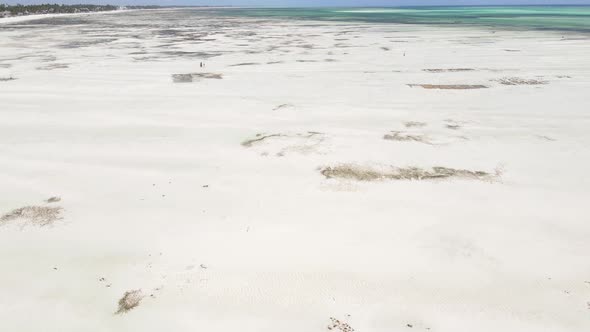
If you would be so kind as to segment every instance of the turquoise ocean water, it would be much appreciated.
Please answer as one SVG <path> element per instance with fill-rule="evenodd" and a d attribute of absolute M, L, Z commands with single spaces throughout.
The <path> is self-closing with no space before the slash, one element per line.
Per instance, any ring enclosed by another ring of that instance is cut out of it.
<path fill-rule="evenodd" d="M 245 9 L 226 9 L 217 13 L 224 15 L 256 17 L 261 18 L 275 18 L 326 21 L 343 21 L 385 23 L 452 25 L 462 25 L 483 26 L 499 28 L 534 29 L 551 30 L 574 31 L 590 33 L 590 6 L 492 6 L 488 7 L 478 6 L 470 7 L 411 7 L 389 8 L 281 8 L 263 9 L 259 8 Z"/>

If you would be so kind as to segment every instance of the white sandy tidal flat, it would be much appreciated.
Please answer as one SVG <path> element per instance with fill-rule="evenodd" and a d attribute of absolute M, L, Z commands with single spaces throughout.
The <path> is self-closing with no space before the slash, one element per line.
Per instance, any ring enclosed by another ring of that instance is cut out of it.
<path fill-rule="evenodd" d="M 63 206 L 63 218 L 50 227 L 21 226 L 22 219 L 0 225 L 0 326 L 6 331 L 195 331 L 326 331 L 332 316 L 360 331 L 586 331 L 590 329 L 590 228 L 585 211 L 590 197 L 587 170 L 590 166 L 590 102 L 586 95 L 590 84 L 590 45 L 579 36 L 548 32 L 520 32 L 413 26 L 290 22 L 199 16 L 189 11 L 142 11 L 121 15 L 99 15 L 71 20 L 25 22 L 0 27 L 0 78 L 16 78 L 0 82 L 0 215 L 27 205 Z M 501 178 L 493 182 L 462 179 L 431 181 L 360 181 L 323 178 L 318 168 L 342 164 L 372 167 L 443 167 L 491 172 L 502 170 Z M 145 296 L 138 307 L 124 314 L 114 315 L 123 293 L 140 288 Z M 194 78 L 192 83 L 173 83 L 172 74 L 221 73 L 222 79 Z M 487 85 L 485 89 L 463 90 L 422 89 L 407 84 L 456 85 Z M 433 144 L 382 139 L 392 131 L 424 137 Z M 507 78 L 544 81 L 538 85 L 501 85 L 497 80 Z M 245 147 L 241 144 L 259 134 L 277 135 Z M 472 71 L 427 72 L 423 69 L 468 68 Z M 42 200 L 59 195 L 62 201 L 48 204 Z M 411 120 L 425 125 L 406 128 Z"/>

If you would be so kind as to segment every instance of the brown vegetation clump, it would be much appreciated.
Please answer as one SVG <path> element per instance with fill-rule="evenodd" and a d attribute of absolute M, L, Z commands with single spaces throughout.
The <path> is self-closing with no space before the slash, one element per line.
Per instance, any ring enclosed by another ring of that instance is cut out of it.
<path fill-rule="evenodd" d="M 498 170 L 495 174 L 480 171 L 473 171 L 461 169 L 456 169 L 444 167 L 434 167 L 431 169 L 424 169 L 416 167 L 407 167 L 405 168 L 391 167 L 387 170 L 377 170 L 372 168 L 346 164 L 332 167 L 326 167 L 320 170 L 321 174 L 328 178 L 335 178 L 348 179 L 362 181 L 391 180 L 428 180 L 452 178 L 460 178 L 482 180 L 490 180 L 500 175 Z"/>
<path fill-rule="evenodd" d="M 433 73 L 452 72 L 460 72 L 473 71 L 476 69 L 470 68 L 449 68 L 443 69 L 437 68 L 435 69 L 423 69 L 423 71 Z"/>
<path fill-rule="evenodd" d="M 295 106 L 291 104 L 282 104 L 280 105 L 279 105 L 274 108 L 273 107 L 273 111 L 279 110 L 287 108 L 291 108 Z"/>
<path fill-rule="evenodd" d="M 23 220 L 27 224 L 32 224 L 38 226 L 45 226 L 52 225 L 56 221 L 63 218 L 60 215 L 63 209 L 59 207 L 31 206 L 27 206 L 25 207 L 19 208 L 1 216 L 0 219 L 0 224 L 2 224 L 16 220 Z"/>
<path fill-rule="evenodd" d="M 322 153 L 322 144 L 325 140 L 327 136 L 323 133 L 314 131 L 306 131 L 308 132 L 296 133 L 282 133 L 268 134 L 260 133 L 256 134 L 255 138 L 245 140 L 240 144 L 246 148 L 254 148 L 258 146 L 267 147 L 261 152 L 261 156 L 268 156 L 272 154 L 278 157 L 283 157 L 288 153 L 308 154 L 313 153 Z"/>
<path fill-rule="evenodd" d="M 174 83 L 189 83 L 193 81 L 193 79 L 192 74 L 173 74 L 172 77 Z"/>
<path fill-rule="evenodd" d="M 195 73 L 197 74 L 193 74 L 191 75 L 195 78 L 216 79 L 222 79 L 223 77 L 223 75 L 219 73 Z"/>
<path fill-rule="evenodd" d="M 447 129 L 454 130 L 458 130 L 462 128 L 462 125 L 458 122 L 452 119 L 447 119 L 443 121 L 447 122 L 446 123 L 445 126 Z"/>
<path fill-rule="evenodd" d="M 35 69 L 40 70 L 46 70 L 63 69 L 69 68 L 69 65 L 60 63 L 53 63 L 55 64 L 50 64 L 43 66 L 38 67 Z"/>
<path fill-rule="evenodd" d="M 333 317 L 330 317 L 331 324 L 327 326 L 328 330 L 331 330 L 336 329 L 342 332 L 354 332 L 355 330 L 347 323 L 341 321 Z"/>
<path fill-rule="evenodd" d="M 413 135 L 405 133 L 398 131 L 392 131 L 388 134 L 384 135 L 383 139 L 388 140 L 404 142 L 412 141 L 417 142 L 428 144 L 431 144 L 428 140 L 424 135 Z"/>
<path fill-rule="evenodd" d="M 256 143 L 272 137 L 277 137 L 284 136 L 281 134 L 276 134 L 264 135 L 259 133 L 259 134 L 256 135 L 256 138 L 247 140 L 241 143 L 242 146 L 246 147 L 250 147 L 254 145 Z"/>
<path fill-rule="evenodd" d="M 217 73 L 189 73 L 187 74 L 173 74 L 172 77 L 174 83 L 189 83 L 195 81 L 193 80 L 208 79 L 222 79 L 224 75 Z"/>
<path fill-rule="evenodd" d="M 368 168 L 364 168 L 352 165 L 339 165 L 341 166 L 329 167 L 324 168 L 320 171 L 322 175 L 329 179 L 334 178 L 351 179 L 361 181 L 373 181 L 383 179 L 386 175 L 378 171 Z"/>
<path fill-rule="evenodd" d="M 118 301 L 118 310 L 114 314 L 120 314 L 125 313 L 133 309 L 139 305 L 144 296 L 139 288 L 138 290 L 133 290 L 125 292 L 124 296 Z"/>
<path fill-rule="evenodd" d="M 53 197 L 48 198 L 50 199 L 45 200 L 46 203 L 53 203 L 61 201 L 61 198 L 57 196 L 53 196 Z"/>
<path fill-rule="evenodd" d="M 445 85 L 423 84 L 422 84 L 407 84 L 408 86 L 413 87 L 421 87 L 425 89 L 433 89 L 454 90 L 459 90 L 478 89 L 489 88 L 487 87 L 489 86 L 476 84 L 476 85 L 451 84 Z"/>
<path fill-rule="evenodd" d="M 260 64 L 260 63 L 251 62 L 247 62 L 245 63 L 241 63 L 230 65 L 231 67 L 242 66 L 261 65 Z"/>
<path fill-rule="evenodd" d="M 9 77 L 0 77 L 0 82 L 5 82 L 15 80 L 17 79 L 11 76 Z"/>
<path fill-rule="evenodd" d="M 420 122 L 408 121 L 410 122 L 405 122 L 404 124 L 406 128 L 419 127 L 423 127 L 427 125 L 428 124 L 424 122 Z"/>
<path fill-rule="evenodd" d="M 270 134 L 266 135 L 261 133 L 256 134 L 255 138 L 246 140 L 241 143 L 241 145 L 248 148 L 254 146 L 254 145 L 270 138 L 281 137 L 295 139 L 309 139 L 313 138 L 317 136 L 323 136 L 324 134 L 320 132 L 310 131 L 305 132 L 307 133 L 283 134 L 284 133 Z M 320 141 L 322 140 L 324 139 L 320 139 Z"/>
<path fill-rule="evenodd" d="M 498 79 L 493 80 L 503 85 L 543 85 L 548 84 L 548 81 L 532 79 L 526 79 L 515 77 L 506 77 Z"/>

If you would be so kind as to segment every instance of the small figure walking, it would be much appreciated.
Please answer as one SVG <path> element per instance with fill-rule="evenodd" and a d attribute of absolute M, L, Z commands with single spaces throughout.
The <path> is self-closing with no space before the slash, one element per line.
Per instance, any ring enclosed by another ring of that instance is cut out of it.
<path fill-rule="evenodd" d="M 204 67 L 203 66 L 203 63 L 201 61 L 200 63 L 200 68 Z"/>

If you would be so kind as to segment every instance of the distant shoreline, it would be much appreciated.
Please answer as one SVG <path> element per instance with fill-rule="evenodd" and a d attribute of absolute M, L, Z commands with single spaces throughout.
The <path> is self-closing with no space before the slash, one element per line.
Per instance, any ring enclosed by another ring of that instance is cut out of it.
<path fill-rule="evenodd" d="M 81 16 L 102 14 L 111 13 L 111 14 L 133 12 L 143 10 L 149 10 L 147 9 L 124 9 L 126 10 L 104 11 L 91 12 L 71 13 L 43 14 L 36 14 L 16 16 L 6 17 L 0 18 L 0 24 L 6 24 L 23 22 L 27 21 L 58 17 L 64 17 Z"/>

